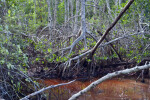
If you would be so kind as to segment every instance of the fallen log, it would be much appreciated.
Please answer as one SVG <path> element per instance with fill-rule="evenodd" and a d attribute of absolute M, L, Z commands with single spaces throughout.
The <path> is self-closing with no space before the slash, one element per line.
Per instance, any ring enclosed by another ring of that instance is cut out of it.
<path fill-rule="evenodd" d="M 96 81 L 93 82 L 88 86 L 84 89 L 75 94 L 71 97 L 70 96 L 69 100 L 77 100 L 77 98 L 87 92 L 95 87 L 104 81 L 105 81 L 112 78 L 120 75 L 129 74 L 133 72 L 135 72 L 150 68 L 150 62 L 148 65 L 138 66 L 136 66 L 132 68 L 119 71 L 118 71 L 111 73 L 110 73 L 105 76 L 101 78 Z"/>

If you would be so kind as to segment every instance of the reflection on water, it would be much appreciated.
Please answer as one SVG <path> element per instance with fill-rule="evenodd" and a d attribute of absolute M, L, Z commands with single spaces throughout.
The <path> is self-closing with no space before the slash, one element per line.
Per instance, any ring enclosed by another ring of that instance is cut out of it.
<path fill-rule="evenodd" d="M 137 82 L 133 80 L 121 79 L 123 80 L 116 79 L 112 79 L 114 80 L 108 80 L 102 83 L 92 90 L 80 97 L 78 100 L 150 100 L 150 86 L 149 84 L 145 84 L 138 82 Z M 91 83 L 92 82 L 83 82 L 77 81 L 68 85 L 62 86 L 46 91 L 47 96 L 47 100 L 66 100 L 74 94 L 83 89 Z M 47 86 L 50 85 L 54 85 L 66 82 L 68 81 L 64 81 L 58 80 L 52 79 L 54 80 L 45 80 L 40 82 L 43 83 Z"/>

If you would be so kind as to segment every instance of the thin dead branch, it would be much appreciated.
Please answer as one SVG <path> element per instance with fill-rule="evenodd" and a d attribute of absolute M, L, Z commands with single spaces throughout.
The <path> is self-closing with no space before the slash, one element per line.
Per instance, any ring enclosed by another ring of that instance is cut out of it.
<path fill-rule="evenodd" d="M 77 80 L 72 80 L 74 81 L 71 81 L 67 83 L 63 83 L 55 85 L 52 85 L 45 88 L 40 89 L 40 90 L 30 94 L 19 100 L 29 100 L 29 98 L 38 94 L 46 90 L 60 86 L 67 85 L 72 83 L 76 81 Z"/>

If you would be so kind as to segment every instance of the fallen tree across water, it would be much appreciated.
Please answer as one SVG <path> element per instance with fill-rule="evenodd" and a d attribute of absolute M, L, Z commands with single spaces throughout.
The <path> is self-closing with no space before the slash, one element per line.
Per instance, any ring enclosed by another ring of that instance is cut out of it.
<path fill-rule="evenodd" d="M 101 83 L 107 80 L 117 76 L 122 75 L 130 74 L 130 73 L 139 71 L 150 68 L 150 62 L 149 64 L 141 66 L 136 66 L 132 68 L 118 71 L 111 73 L 108 74 L 104 76 L 96 81 L 95 81 L 88 86 L 84 89 L 75 94 L 70 98 L 68 99 L 71 100 L 75 100 L 80 96 L 92 89 Z M 49 89 L 54 88 L 56 87 L 70 84 L 76 81 L 77 80 L 74 80 L 67 83 L 63 83 L 55 85 L 51 85 L 47 87 L 41 89 L 28 95 L 21 99 L 19 100 L 29 100 L 29 98 L 36 95 Z"/>
<path fill-rule="evenodd" d="M 146 69 L 150 68 L 150 62 L 149 64 L 141 66 L 136 66 L 132 68 L 119 71 L 118 71 L 111 73 L 110 73 L 105 76 L 101 78 L 96 81 L 95 81 L 88 86 L 84 89 L 75 94 L 70 98 L 68 99 L 71 100 L 75 100 L 80 96 L 92 89 L 104 81 L 105 81 L 112 78 L 120 75 L 129 74 L 133 72 L 135 72 Z"/>

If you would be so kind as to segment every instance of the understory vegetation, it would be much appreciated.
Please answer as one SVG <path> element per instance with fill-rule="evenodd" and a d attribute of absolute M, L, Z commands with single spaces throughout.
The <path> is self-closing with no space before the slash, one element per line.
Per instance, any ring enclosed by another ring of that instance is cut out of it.
<path fill-rule="evenodd" d="M 32 92 L 37 91 L 40 87 L 37 80 L 49 78 L 57 78 L 64 79 L 81 78 L 100 77 L 109 73 L 122 69 L 130 68 L 136 65 L 143 65 L 150 60 L 150 0 L 135 0 L 128 10 L 123 14 L 121 18 L 116 24 L 109 32 L 95 50 L 93 53 L 94 48 L 104 35 L 106 31 L 114 21 L 130 0 L 0 0 L 0 98 L 3 98 L 7 100 L 16 100 L 21 98 Z M 38 98 L 42 98 L 43 95 L 39 95 L 32 99 Z"/>

